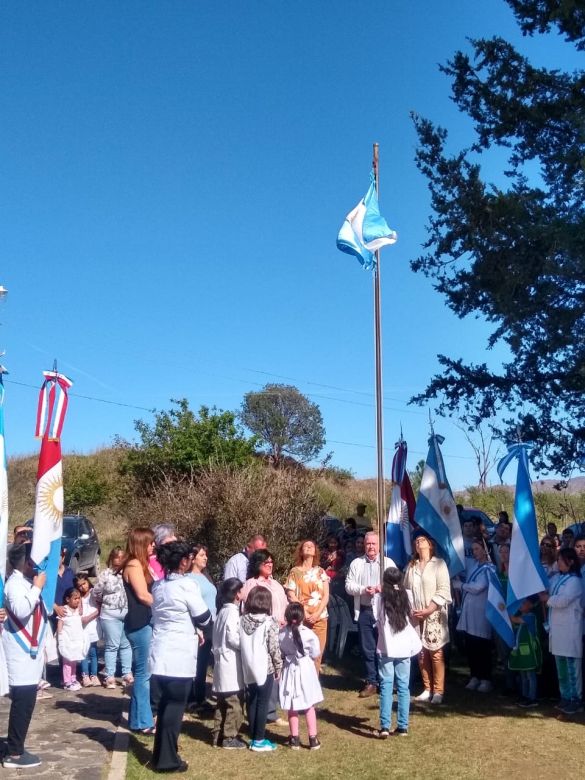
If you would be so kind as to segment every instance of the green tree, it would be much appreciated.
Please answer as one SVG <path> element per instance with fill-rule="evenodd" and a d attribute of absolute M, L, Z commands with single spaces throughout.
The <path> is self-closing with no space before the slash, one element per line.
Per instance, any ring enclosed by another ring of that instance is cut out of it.
<path fill-rule="evenodd" d="M 421 458 L 417 463 L 414 470 L 409 472 L 409 476 L 411 484 L 415 497 L 417 497 L 420 490 L 420 487 L 425 466 L 425 460 Z"/>
<path fill-rule="evenodd" d="M 95 460 L 90 460 L 86 457 L 80 456 L 64 456 L 64 494 L 65 512 L 82 512 L 102 504 L 108 499 L 110 492 L 107 478 L 105 472 Z"/>
<path fill-rule="evenodd" d="M 274 464 L 279 465 L 284 454 L 305 462 L 315 458 L 323 448 L 325 441 L 325 432 L 319 407 L 300 392 L 296 387 L 282 384 L 267 384 L 261 391 L 247 393 L 242 404 L 241 419 L 245 426 L 256 435 L 259 441 L 267 450 Z"/>
<path fill-rule="evenodd" d="M 135 446 L 126 444 L 127 454 L 123 468 L 144 484 L 155 483 L 161 480 L 175 479 L 209 466 L 226 465 L 241 466 L 249 463 L 255 451 L 255 438 L 247 438 L 237 422 L 235 413 L 201 406 L 198 415 L 191 410 L 187 399 L 173 400 L 175 407 L 167 411 L 156 412 L 153 424 L 138 419 L 134 424 L 140 440 Z"/>
<path fill-rule="evenodd" d="M 585 449 L 585 71 L 567 72 L 535 67 L 502 38 L 472 40 L 473 56 L 458 51 L 442 70 L 452 80 L 452 97 L 458 108 L 474 122 L 474 139 L 470 147 L 451 155 L 447 150 L 447 132 L 423 117 L 414 117 L 419 143 L 416 156 L 417 165 L 428 181 L 433 213 L 429 220 L 425 254 L 412 262 L 413 269 L 429 276 L 451 309 L 461 318 L 471 314 L 482 316 L 495 326 L 487 348 L 503 340 L 512 356 L 497 372 L 484 363 L 467 364 L 461 359 L 439 355 L 443 371 L 432 378 L 424 393 L 412 400 L 422 403 L 438 398 L 442 414 L 457 412 L 472 426 L 486 419 L 503 420 L 497 433 L 509 436 L 517 427 L 538 446 L 533 457 L 537 467 L 568 473 Z M 585 13 L 582 2 L 534 0 L 507 0 L 526 35 L 557 28 L 579 49 L 585 48 Z M 507 150 L 506 187 L 483 180 L 480 162 L 496 146 Z"/>

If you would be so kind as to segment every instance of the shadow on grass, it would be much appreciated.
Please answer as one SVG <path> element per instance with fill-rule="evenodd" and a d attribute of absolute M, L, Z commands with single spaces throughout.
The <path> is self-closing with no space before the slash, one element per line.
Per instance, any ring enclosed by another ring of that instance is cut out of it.
<path fill-rule="evenodd" d="M 141 766 L 150 768 L 150 764 L 152 757 L 152 750 L 154 742 L 151 738 L 147 741 L 147 738 L 140 738 L 133 734 L 131 734 L 129 743 L 128 752 L 133 754 L 137 761 Z"/>

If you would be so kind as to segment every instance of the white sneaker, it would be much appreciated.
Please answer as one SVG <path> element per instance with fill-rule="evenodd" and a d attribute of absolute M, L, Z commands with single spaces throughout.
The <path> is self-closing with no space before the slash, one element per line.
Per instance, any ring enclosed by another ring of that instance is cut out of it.
<path fill-rule="evenodd" d="M 465 687 L 466 690 L 477 690 L 480 684 L 480 680 L 473 676 Z"/>
<path fill-rule="evenodd" d="M 420 702 L 426 702 L 431 700 L 431 693 L 430 691 L 425 689 L 422 693 L 414 698 L 415 701 Z"/>
<path fill-rule="evenodd" d="M 488 693 L 492 691 L 493 690 L 493 686 L 491 682 L 487 680 L 481 680 L 478 686 L 477 687 L 477 691 L 481 693 Z"/>
<path fill-rule="evenodd" d="M 438 693 L 435 693 L 430 700 L 430 703 L 434 705 L 439 705 L 443 703 L 443 695 Z"/>

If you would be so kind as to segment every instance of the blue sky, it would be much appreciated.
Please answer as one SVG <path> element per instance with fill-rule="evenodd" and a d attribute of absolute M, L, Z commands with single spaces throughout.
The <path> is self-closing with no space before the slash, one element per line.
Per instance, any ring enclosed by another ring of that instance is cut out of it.
<path fill-rule="evenodd" d="M 0 281 L 10 292 L 0 306 L 0 346 L 7 350 L 6 435 L 9 455 L 37 451 L 33 436 L 36 396 L 42 372 L 54 361 L 75 381 L 63 439 L 64 450 L 85 452 L 110 443 L 115 434 L 132 438 L 133 420 L 149 413 L 130 407 L 168 408 L 170 398 L 187 397 L 195 409 L 201 404 L 238 409 L 244 393 L 276 380 L 294 384 L 320 404 L 334 463 L 363 476 L 375 475 L 372 291 L 370 276 L 334 246 L 341 221 L 367 189 L 373 141 L 380 142 L 380 209 L 400 238 L 382 257 L 386 468 L 401 424 L 410 449 L 409 466 L 427 453 L 428 412 L 405 404 L 437 369 L 437 352 L 498 365 L 504 350 L 484 351 L 489 328 L 479 320 L 459 321 L 448 311 L 428 280 L 410 271 L 409 261 L 420 253 L 430 206 L 426 185 L 414 165 L 415 136 L 409 114 L 413 110 L 448 127 L 454 149 L 470 140 L 470 126 L 449 100 L 449 81 L 437 70 L 469 37 L 503 35 L 540 64 L 568 69 L 581 66 L 572 48 L 556 36 L 523 39 L 504 0 L 401 3 L 309 2 L 106 2 L 21 2 L 2 5 L 0 24 L 1 196 Z M 476 482 L 472 451 L 452 421 L 436 421 L 453 487 Z M 485 169 L 492 179 L 501 179 L 501 156 Z"/>

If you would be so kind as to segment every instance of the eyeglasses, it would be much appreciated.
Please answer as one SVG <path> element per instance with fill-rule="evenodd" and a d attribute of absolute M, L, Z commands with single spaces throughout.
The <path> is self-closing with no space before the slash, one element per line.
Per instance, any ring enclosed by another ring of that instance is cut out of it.
<path fill-rule="evenodd" d="M 271 560 L 266 560 L 262 565 L 273 565 L 273 561 Z"/>

